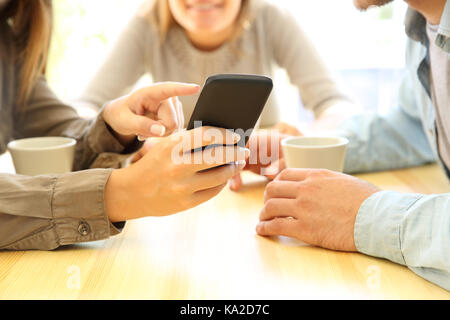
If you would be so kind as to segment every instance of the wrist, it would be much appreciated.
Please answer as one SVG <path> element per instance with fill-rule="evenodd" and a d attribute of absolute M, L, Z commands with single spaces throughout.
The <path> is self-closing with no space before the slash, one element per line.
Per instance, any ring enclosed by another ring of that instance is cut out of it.
<path fill-rule="evenodd" d="M 117 139 L 124 147 L 128 146 L 133 142 L 135 141 L 136 137 L 136 135 L 124 135 L 120 134 L 115 131 L 113 133 Z"/>
<path fill-rule="evenodd" d="M 103 110 L 103 111 L 102 115 L 105 123 L 110 131 L 119 142 L 125 147 L 129 145 L 136 139 L 136 135 L 134 134 L 128 135 L 118 132 L 114 125 L 113 125 L 111 120 L 113 117 L 111 114 L 110 110 L 112 109 L 112 105 L 116 101 L 112 101 L 107 104 Z"/>
<path fill-rule="evenodd" d="M 127 168 L 122 169 L 117 169 L 112 171 L 108 180 L 105 186 L 104 193 L 104 202 L 106 213 L 109 219 L 112 223 L 119 222 L 127 220 L 127 204 L 129 204 L 128 197 L 128 189 L 125 177 Z"/>

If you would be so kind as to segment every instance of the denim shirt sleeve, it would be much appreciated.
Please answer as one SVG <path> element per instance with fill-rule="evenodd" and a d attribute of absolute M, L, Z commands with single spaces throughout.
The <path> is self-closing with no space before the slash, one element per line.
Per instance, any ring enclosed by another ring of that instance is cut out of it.
<path fill-rule="evenodd" d="M 441 21 L 438 32 L 438 35 L 436 39 L 436 44 L 441 47 L 441 48 L 447 52 L 450 52 L 450 1 L 447 1 L 441 18 Z"/>
<path fill-rule="evenodd" d="M 435 148 L 435 118 L 433 105 L 417 75 L 417 69 L 421 60 L 423 59 L 424 51 L 420 44 L 410 39 L 406 57 L 408 67 L 403 81 L 399 89 L 397 106 L 392 108 L 385 114 L 374 114 L 366 113 L 353 116 L 343 123 L 335 133 L 348 138 L 349 142 L 344 171 L 348 173 L 387 170 L 421 165 L 436 161 L 437 155 Z"/>
<path fill-rule="evenodd" d="M 418 275 L 450 291 L 450 194 L 431 195 L 407 194 L 391 191 L 383 191 L 374 194 L 365 201 L 358 212 L 354 228 L 355 244 L 359 252 L 369 255 L 388 259 L 399 264 L 405 265 Z"/>
<path fill-rule="evenodd" d="M 346 121 L 340 128 L 336 134 L 347 137 L 349 142 L 344 171 L 347 173 L 351 173 L 386 170 L 416 166 L 435 161 L 435 156 L 431 149 L 423 128 L 421 121 L 413 117 L 400 108 L 393 108 L 387 115 L 369 114 L 362 114 L 354 116 Z"/>

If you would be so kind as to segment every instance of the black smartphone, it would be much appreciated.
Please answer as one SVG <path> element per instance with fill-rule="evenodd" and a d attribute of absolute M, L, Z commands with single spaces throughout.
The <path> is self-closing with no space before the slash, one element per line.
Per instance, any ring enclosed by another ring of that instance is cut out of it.
<path fill-rule="evenodd" d="M 187 129 L 190 130 L 197 126 L 210 126 L 223 128 L 233 130 L 241 135 L 241 139 L 237 145 L 245 146 L 262 112 L 272 90 L 273 86 L 272 79 L 266 76 L 245 74 L 219 74 L 208 77 L 198 99 L 192 115 L 189 121 Z"/>

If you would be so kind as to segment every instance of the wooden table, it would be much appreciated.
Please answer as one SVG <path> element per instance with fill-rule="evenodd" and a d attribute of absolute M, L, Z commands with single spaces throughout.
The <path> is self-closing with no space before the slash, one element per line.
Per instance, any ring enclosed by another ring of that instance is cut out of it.
<path fill-rule="evenodd" d="M 38 298 L 43 299 L 95 299 L 99 298 L 114 299 L 296 299 L 333 298 L 442 299 L 450 299 L 450 293 L 416 275 L 406 267 L 358 253 L 341 253 L 310 246 L 295 240 L 286 238 L 265 238 L 257 236 L 254 229 L 261 209 L 265 180 L 247 173 L 244 178 L 248 182 L 241 192 L 234 193 L 226 189 L 217 197 L 198 207 L 174 216 L 162 218 L 148 218 L 129 222 L 122 234 L 107 240 L 67 247 L 50 252 L 29 251 L 25 252 L 0 252 L 0 299 Z M 438 193 L 450 192 L 450 186 L 436 164 L 412 169 L 361 175 L 365 179 L 381 187 L 407 192 Z"/>

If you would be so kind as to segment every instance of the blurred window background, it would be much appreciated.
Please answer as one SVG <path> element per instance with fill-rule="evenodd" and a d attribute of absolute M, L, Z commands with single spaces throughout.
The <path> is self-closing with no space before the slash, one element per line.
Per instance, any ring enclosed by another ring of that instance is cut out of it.
<path fill-rule="evenodd" d="M 403 23 L 406 6 L 403 1 L 395 1 L 386 6 L 360 13 L 354 6 L 352 0 L 270 0 L 275 4 L 288 9 L 298 20 L 300 25 L 313 41 L 321 55 L 348 94 L 366 109 L 382 112 L 396 103 L 396 93 L 403 74 L 405 40 Z M 79 96 L 89 80 L 102 63 L 121 31 L 139 8 L 144 0 L 54 0 L 55 27 L 48 69 L 49 83 L 61 98 L 71 100 Z M 284 72 L 280 70 L 274 81 L 285 82 L 282 105 L 300 104 L 297 90 L 288 83 Z M 282 111 L 282 120 L 288 121 L 294 119 L 301 121 L 311 120 L 311 115 L 296 108 L 284 107 Z M 152 80 L 145 77 L 137 86 L 148 84 Z"/>

